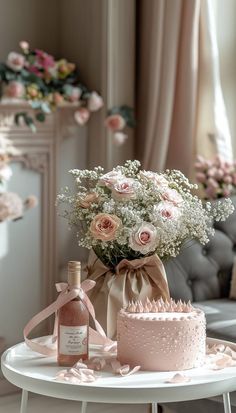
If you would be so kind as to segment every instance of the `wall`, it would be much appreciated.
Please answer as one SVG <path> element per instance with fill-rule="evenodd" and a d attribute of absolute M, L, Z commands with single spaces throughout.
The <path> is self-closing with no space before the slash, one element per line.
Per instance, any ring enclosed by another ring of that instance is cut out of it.
<path fill-rule="evenodd" d="M 16 50 L 20 40 L 28 40 L 32 47 L 43 48 L 47 49 L 51 53 L 57 53 L 58 47 L 58 18 L 59 14 L 58 1 L 56 0 L 7 0 L 0 0 L 0 60 L 5 59 L 10 50 Z"/>

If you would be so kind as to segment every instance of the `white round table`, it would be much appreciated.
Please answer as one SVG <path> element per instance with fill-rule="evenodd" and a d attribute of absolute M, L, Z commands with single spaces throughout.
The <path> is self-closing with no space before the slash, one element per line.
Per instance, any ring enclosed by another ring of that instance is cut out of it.
<path fill-rule="evenodd" d="M 222 370 L 212 370 L 206 367 L 189 370 L 182 373 L 191 378 L 190 382 L 175 384 L 165 382 L 173 376 L 175 372 L 150 372 L 140 371 L 131 376 L 123 377 L 116 375 L 109 371 L 103 372 L 99 372 L 99 377 L 96 381 L 91 383 L 73 384 L 61 381 L 55 381 L 55 377 L 58 371 L 63 369 L 57 365 L 55 357 L 45 357 L 30 350 L 23 342 L 10 348 L 2 355 L 1 364 L 2 371 L 5 377 L 12 383 L 22 389 L 21 413 L 26 413 L 28 396 L 28 391 L 43 395 L 62 399 L 82 401 L 82 413 L 85 413 L 87 402 L 120 403 L 135 403 L 139 404 L 148 403 L 152 403 L 152 409 L 153 413 L 157 412 L 157 403 L 164 403 L 193 400 L 212 397 L 218 395 L 223 395 L 224 409 L 225 413 L 231 413 L 229 393 L 236 390 L 236 367 L 229 367 Z M 93 355 L 99 355 L 99 345 L 92 349 Z M 236 344 L 225 342 L 220 343 L 226 343 L 236 350 Z M 219 343 L 218 340 L 210 339 L 213 342 Z"/>

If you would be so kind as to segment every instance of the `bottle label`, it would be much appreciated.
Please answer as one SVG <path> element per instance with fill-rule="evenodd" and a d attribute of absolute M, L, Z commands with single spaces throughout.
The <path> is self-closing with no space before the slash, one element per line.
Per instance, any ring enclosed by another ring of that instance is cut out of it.
<path fill-rule="evenodd" d="M 87 348 L 88 336 L 87 338 L 88 329 L 87 325 L 81 326 L 66 326 L 60 325 L 60 351 L 59 349 L 60 354 L 67 355 L 79 355 L 86 354 L 87 352 Z"/>

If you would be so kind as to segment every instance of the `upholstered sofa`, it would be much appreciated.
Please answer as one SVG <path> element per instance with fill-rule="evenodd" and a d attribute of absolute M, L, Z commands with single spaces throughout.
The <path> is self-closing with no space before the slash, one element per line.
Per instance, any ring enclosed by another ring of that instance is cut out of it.
<path fill-rule="evenodd" d="M 229 294 L 232 270 L 233 265 L 236 252 L 236 209 L 233 214 L 224 222 L 215 224 L 215 234 L 207 245 L 203 246 L 196 242 L 189 241 L 183 249 L 181 253 L 177 258 L 167 261 L 165 265 L 171 296 L 177 299 L 190 300 L 205 311 L 207 322 L 207 336 L 236 342 L 236 301 L 229 299 Z M 210 413 L 222 412 L 222 405 L 213 399 L 181 403 L 171 404 L 168 406 L 175 411 L 183 413 L 205 412 Z M 236 392 L 232 394 L 232 413 L 236 413 Z M 231 198 L 236 208 L 236 196 Z"/>

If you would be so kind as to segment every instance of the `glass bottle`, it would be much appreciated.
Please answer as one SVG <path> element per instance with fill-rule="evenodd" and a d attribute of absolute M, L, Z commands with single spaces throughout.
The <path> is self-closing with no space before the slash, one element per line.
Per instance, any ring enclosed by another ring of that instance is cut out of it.
<path fill-rule="evenodd" d="M 84 360 L 88 358 L 88 345 L 89 323 L 89 312 L 78 296 L 74 299 L 66 304 L 58 310 L 58 355 L 57 357 L 58 365 L 63 366 L 72 366 L 80 359 Z M 68 290 L 75 289 L 80 287 L 81 279 L 81 263 L 78 261 L 69 261 L 68 266 Z"/>

